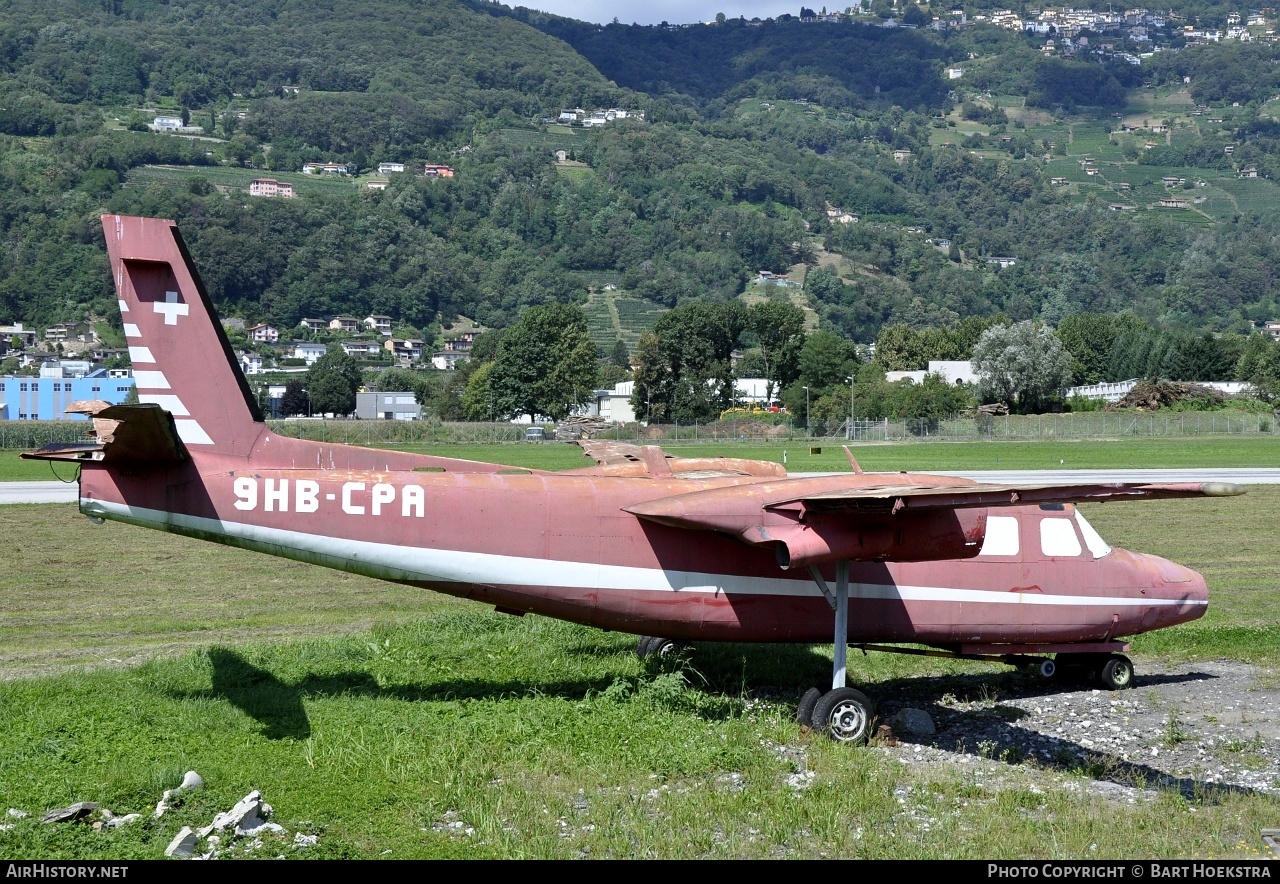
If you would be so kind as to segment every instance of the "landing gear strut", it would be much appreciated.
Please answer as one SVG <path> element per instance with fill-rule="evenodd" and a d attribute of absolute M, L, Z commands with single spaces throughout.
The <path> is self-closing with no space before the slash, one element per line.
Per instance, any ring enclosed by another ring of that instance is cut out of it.
<path fill-rule="evenodd" d="M 875 711 L 870 700 L 858 690 L 846 686 L 848 622 L 849 561 L 841 559 L 836 564 L 836 587 L 834 596 L 815 565 L 808 568 L 810 575 L 834 610 L 834 658 L 831 690 L 824 693 L 819 688 L 811 688 L 802 696 L 797 715 L 798 723 L 826 735 L 834 741 L 846 743 L 865 743 L 869 737 Z"/>

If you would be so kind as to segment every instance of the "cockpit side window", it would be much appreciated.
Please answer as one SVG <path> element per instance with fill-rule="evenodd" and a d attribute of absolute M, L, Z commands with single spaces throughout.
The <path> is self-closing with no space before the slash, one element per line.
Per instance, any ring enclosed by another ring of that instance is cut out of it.
<path fill-rule="evenodd" d="M 1067 518 L 1052 517 L 1042 519 L 1040 524 L 1041 546 L 1043 555 L 1059 557 L 1068 556 L 1073 557 L 1082 554 L 1082 547 L 1071 520 Z"/>
<path fill-rule="evenodd" d="M 1091 525 L 1087 521 L 1083 515 L 1077 509 L 1075 516 L 1078 526 L 1088 548 L 1095 558 L 1101 558 L 1111 553 L 1112 549 Z"/>
<path fill-rule="evenodd" d="M 989 515 L 987 519 L 985 539 L 980 553 L 981 556 L 1017 556 L 1019 552 L 1019 520 L 1014 517 Z"/>

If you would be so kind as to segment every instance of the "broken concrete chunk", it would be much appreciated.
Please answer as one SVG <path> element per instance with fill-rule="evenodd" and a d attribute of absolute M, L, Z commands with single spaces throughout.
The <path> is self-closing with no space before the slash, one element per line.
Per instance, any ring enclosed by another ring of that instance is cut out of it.
<path fill-rule="evenodd" d="M 254 790 L 242 799 L 230 810 L 216 815 L 212 823 L 213 830 L 220 830 L 230 827 L 238 829 L 244 827 L 259 816 L 264 807 L 259 790 Z"/>
<path fill-rule="evenodd" d="M 9 817 L 18 819 L 25 818 L 30 815 L 25 811 L 14 808 L 9 808 L 6 815 Z"/>
<path fill-rule="evenodd" d="M 235 833 L 237 837 L 244 837 L 249 835 L 278 834 L 285 832 L 284 827 L 275 823 L 265 821 L 258 817 L 244 821 L 244 823 L 236 828 Z"/>
<path fill-rule="evenodd" d="M 54 823 L 81 820 L 88 816 L 100 806 L 93 802 L 79 802 L 72 805 L 47 812 L 42 819 L 42 823 Z"/>
<path fill-rule="evenodd" d="M 164 855 L 168 857 L 185 858 L 191 857 L 195 852 L 198 841 L 198 835 L 188 827 L 183 827 L 164 851 Z"/>
<path fill-rule="evenodd" d="M 134 813 L 112 818 L 104 822 L 103 828 L 108 829 L 113 829 L 128 825 L 141 819 L 141 814 L 137 813 Z"/>
<path fill-rule="evenodd" d="M 182 781 L 176 791 L 187 791 L 199 788 L 203 785 L 203 780 L 196 771 L 192 770 L 186 772 Z"/>

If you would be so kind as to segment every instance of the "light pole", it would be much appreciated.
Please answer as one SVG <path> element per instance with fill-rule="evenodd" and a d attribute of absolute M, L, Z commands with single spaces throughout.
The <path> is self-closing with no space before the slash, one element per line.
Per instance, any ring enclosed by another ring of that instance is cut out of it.
<path fill-rule="evenodd" d="M 805 412 L 806 424 L 806 438 L 810 438 L 810 409 L 809 405 L 810 399 L 809 386 L 804 386 L 803 388 L 806 394 L 806 408 Z"/>
<path fill-rule="evenodd" d="M 847 379 L 850 383 L 851 392 L 850 409 L 850 417 L 848 425 L 847 439 L 853 441 L 854 425 L 855 401 L 855 388 L 856 374 L 848 377 Z"/>

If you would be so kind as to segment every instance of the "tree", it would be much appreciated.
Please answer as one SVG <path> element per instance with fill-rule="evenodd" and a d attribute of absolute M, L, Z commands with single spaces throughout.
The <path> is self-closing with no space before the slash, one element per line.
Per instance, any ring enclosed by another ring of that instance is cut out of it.
<path fill-rule="evenodd" d="M 973 370 L 979 378 L 978 390 L 980 398 L 989 402 L 1001 401 L 1025 413 L 1039 413 L 1048 403 L 1060 399 L 1071 378 L 1071 357 L 1053 331 L 1043 324 L 1028 320 L 1012 326 L 995 326 L 985 331 L 973 350 Z"/>
<path fill-rule="evenodd" d="M 1253 385 L 1252 395 L 1261 401 L 1273 404 L 1280 400 L 1280 345 L 1264 335 L 1252 335 L 1247 340 L 1236 368 L 1236 377 Z"/>
<path fill-rule="evenodd" d="M 292 416 L 305 414 L 309 413 L 309 403 L 306 391 L 302 382 L 298 380 L 291 380 L 286 383 L 280 405 L 280 412 L 282 416 Z"/>
<path fill-rule="evenodd" d="M 748 326 L 758 339 L 767 381 L 767 397 L 772 401 L 776 392 L 796 378 L 799 351 L 804 341 L 804 314 L 802 310 L 789 302 L 770 300 L 751 306 L 747 312 Z"/>
<path fill-rule="evenodd" d="M 635 390 L 632 401 L 637 414 L 648 414 L 651 408 L 654 419 L 688 421 L 711 419 L 733 404 L 734 386 L 731 356 L 747 326 L 747 310 L 738 302 L 719 303 L 694 301 L 667 312 L 656 323 L 651 337 L 642 336 L 635 358 Z"/>
<path fill-rule="evenodd" d="M 1110 365 L 1112 352 L 1118 332 L 1117 317 L 1110 314 L 1084 313 L 1073 313 L 1062 318 L 1057 330 L 1058 337 L 1072 355 L 1073 384 L 1078 385 L 1099 383 L 1105 379 Z"/>
<path fill-rule="evenodd" d="M 496 414 L 503 417 L 513 417 L 526 414 L 561 420 L 575 407 L 589 400 L 595 387 L 597 376 L 595 347 L 588 334 L 586 319 L 579 308 L 561 304 L 548 304 L 529 308 L 504 335 L 489 377 L 489 384 Z"/>
<path fill-rule="evenodd" d="M 908 2 L 902 17 L 903 23 L 919 27 L 925 27 L 932 23 L 932 17 L 919 6 L 913 2 Z"/>
<path fill-rule="evenodd" d="M 631 370 L 630 359 L 630 354 L 624 341 L 620 337 L 616 341 L 611 353 L 610 358 L 614 365 L 627 371 Z"/>
<path fill-rule="evenodd" d="M 330 345 L 326 353 L 313 364 L 307 375 L 307 391 L 313 413 L 324 414 L 347 415 L 354 412 L 356 404 L 356 392 L 362 382 L 362 372 L 358 362 L 344 352 L 340 346 Z"/>
<path fill-rule="evenodd" d="M 467 419 L 474 421 L 491 421 L 495 418 L 490 379 L 495 362 L 490 361 L 482 363 L 470 374 L 462 395 L 462 408 Z"/>
<path fill-rule="evenodd" d="M 856 349 L 851 342 L 827 330 L 816 330 L 806 337 L 799 356 L 799 382 L 814 389 L 822 389 L 836 385 L 843 385 L 856 368 L 858 361 Z"/>
<path fill-rule="evenodd" d="M 634 357 L 634 384 L 631 402 L 634 413 L 648 422 L 656 418 L 661 423 L 668 415 L 666 392 L 670 386 L 672 378 L 672 369 L 663 356 L 661 341 L 653 331 L 641 333 Z M 652 396 L 654 390 L 659 391 L 660 397 L 655 411 Z"/>

